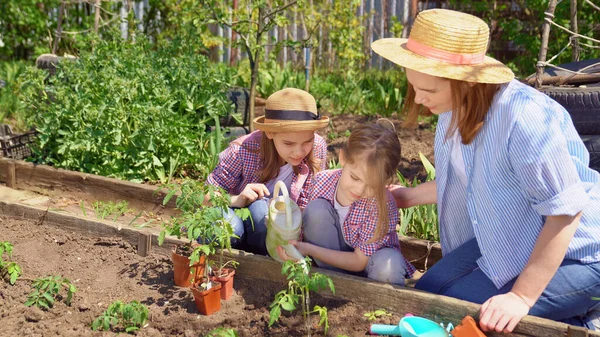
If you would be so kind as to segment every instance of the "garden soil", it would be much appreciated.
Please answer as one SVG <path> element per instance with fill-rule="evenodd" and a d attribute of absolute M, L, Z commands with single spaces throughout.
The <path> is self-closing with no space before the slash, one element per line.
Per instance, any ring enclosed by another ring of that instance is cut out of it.
<path fill-rule="evenodd" d="M 10 218 L 0 215 L 0 241 L 9 241 L 15 245 L 11 261 L 16 261 L 22 268 L 25 275 L 12 286 L 0 279 L 0 336 L 113 336 L 114 332 L 94 332 L 90 327 L 92 321 L 106 310 L 109 304 L 116 300 L 127 301 L 137 300 L 148 306 L 150 314 L 149 324 L 140 331 L 137 336 L 202 336 L 217 327 L 233 328 L 242 336 L 305 336 L 304 324 L 301 313 L 286 314 L 273 327 L 269 328 L 269 306 L 276 292 L 284 288 L 285 284 L 244 279 L 242 275 L 236 275 L 234 287 L 237 293 L 227 301 L 223 301 L 221 311 L 210 316 L 199 315 L 190 290 L 174 286 L 170 259 L 163 255 L 151 254 L 144 258 L 136 254 L 135 247 L 118 237 L 90 237 L 34 221 Z M 327 307 L 329 311 L 329 336 L 365 336 L 371 323 L 363 314 L 378 309 L 376 304 L 369 308 L 328 296 L 312 295 L 311 306 L 318 305 Z M 24 306 L 33 279 L 52 275 L 60 275 L 69 279 L 77 288 L 70 307 L 59 301 L 48 311 Z M 401 317 L 394 315 L 377 319 L 375 323 L 396 324 Z M 313 317 L 313 336 L 323 336 L 323 330 L 315 325 L 319 317 Z"/>

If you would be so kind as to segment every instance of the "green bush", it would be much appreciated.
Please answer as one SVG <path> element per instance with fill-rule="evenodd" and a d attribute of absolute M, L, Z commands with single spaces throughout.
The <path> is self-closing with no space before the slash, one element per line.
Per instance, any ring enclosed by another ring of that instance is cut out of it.
<path fill-rule="evenodd" d="M 213 65 L 192 46 L 200 45 L 199 41 L 178 39 L 164 45 L 152 45 L 142 36 L 138 36 L 135 42 L 125 42 L 119 38 L 89 41 L 94 50 L 83 52 L 76 61 L 59 63 L 56 75 L 45 81 L 45 72 L 29 68 L 21 78 L 20 97 L 31 113 L 28 120 L 40 133 L 38 146 L 35 150 L 35 160 L 40 163 L 106 176 L 137 181 L 145 180 L 166 182 L 167 178 L 176 173 L 194 176 L 203 176 L 213 168 L 216 154 L 221 151 L 222 141 L 220 134 L 207 132 L 207 125 L 218 124 L 218 118 L 227 113 L 231 106 L 225 95 L 227 82 L 221 67 Z"/>

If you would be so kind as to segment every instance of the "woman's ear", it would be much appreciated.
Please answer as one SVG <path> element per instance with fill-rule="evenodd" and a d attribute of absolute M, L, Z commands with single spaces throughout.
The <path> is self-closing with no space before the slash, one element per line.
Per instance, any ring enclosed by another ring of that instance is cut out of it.
<path fill-rule="evenodd" d="M 270 132 L 265 132 L 265 134 L 267 137 L 268 138 L 272 140 L 274 137 L 274 133 Z"/>

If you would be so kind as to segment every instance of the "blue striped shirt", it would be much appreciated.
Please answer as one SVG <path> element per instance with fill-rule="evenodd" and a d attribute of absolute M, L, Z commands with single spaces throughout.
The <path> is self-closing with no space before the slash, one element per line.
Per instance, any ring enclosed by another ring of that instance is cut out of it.
<path fill-rule="evenodd" d="M 485 119 L 483 127 L 473 141 L 467 145 L 460 143 L 467 179 L 466 192 L 450 166 L 451 142 L 446 140 L 452 112 L 440 114 L 435 139 L 436 184 L 440 217 L 440 236 L 443 253 L 448 253 L 475 236 L 482 255 L 477 262 L 482 270 L 498 288 L 518 276 L 528 261 L 547 216 L 582 214 L 579 226 L 564 258 L 589 263 L 600 261 L 600 173 L 588 168 L 589 154 L 574 127 L 568 112 L 556 102 L 532 88 L 515 80 L 501 86 Z"/>

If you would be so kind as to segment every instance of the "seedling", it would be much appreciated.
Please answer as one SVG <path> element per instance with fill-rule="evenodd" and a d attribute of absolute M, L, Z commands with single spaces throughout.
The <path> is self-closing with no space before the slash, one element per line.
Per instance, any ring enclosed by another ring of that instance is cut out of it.
<path fill-rule="evenodd" d="M 112 216 L 114 222 L 121 216 L 128 212 L 129 210 L 127 201 L 124 200 L 117 203 L 113 203 L 112 201 L 107 202 L 99 201 L 95 201 L 92 205 L 95 212 L 97 218 L 101 219 L 105 219 L 107 217 Z"/>
<path fill-rule="evenodd" d="M 369 321 L 373 321 L 380 317 L 388 316 L 392 316 L 392 314 L 387 312 L 385 309 L 377 309 L 377 310 L 365 313 L 364 315 Z"/>
<path fill-rule="evenodd" d="M 56 300 L 63 297 L 59 293 L 61 288 L 67 289 L 67 295 L 64 303 L 70 306 L 73 294 L 76 292 L 76 287 L 67 279 L 60 276 L 48 276 L 46 277 L 38 278 L 33 282 L 32 287 L 34 291 L 28 295 L 28 299 L 25 303 L 26 306 L 34 305 L 47 310 L 53 306 Z"/>
<path fill-rule="evenodd" d="M 176 206 L 181 215 L 172 218 L 163 224 L 163 229 L 158 237 L 159 246 L 163 243 L 166 235 L 173 235 L 179 238 L 186 235 L 189 242 L 185 247 L 189 252 L 190 266 L 196 265 L 204 254 L 205 258 L 204 278 L 208 279 L 208 275 L 210 263 L 209 258 L 215 254 L 218 248 L 220 250 L 219 259 L 217 266 L 219 275 L 221 275 L 222 268 L 228 265 L 235 266 L 237 262 L 233 261 L 223 262 L 223 251 L 231 249 L 231 238 L 238 237 L 234 234 L 230 223 L 226 216 L 228 207 L 230 203 L 230 197 L 222 188 L 192 180 L 186 180 L 180 185 L 169 185 L 169 191 L 162 202 L 165 206 L 178 191 L 180 194 L 176 201 Z M 249 209 L 235 209 L 236 215 L 244 219 L 250 216 Z M 211 206 L 204 205 L 207 194 Z M 199 237 L 202 244 L 197 245 Z"/>
<path fill-rule="evenodd" d="M 207 337 L 238 337 L 239 335 L 236 330 L 229 328 L 219 327 L 209 332 L 206 336 Z"/>
<path fill-rule="evenodd" d="M 12 257 L 13 245 L 9 242 L 5 241 L 0 243 L 0 278 L 4 279 L 8 278 L 11 285 L 14 285 L 17 279 L 22 273 L 21 267 L 15 262 L 5 261 L 3 255 L 4 257 L 5 252 L 8 258 Z"/>
<path fill-rule="evenodd" d="M 318 313 L 320 317 L 319 326 L 324 325 L 324 332 L 327 333 L 329 327 L 328 323 L 327 308 L 315 305 L 312 311 L 310 308 L 310 291 L 315 292 L 328 287 L 335 295 L 335 290 L 333 282 L 329 277 L 319 273 L 310 274 L 310 270 L 311 260 L 309 256 L 299 262 L 291 261 L 285 261 L 282 267 L 282 274 L 287 275 L 288 284 L 288 288 L 277 293 L 274 300 L 270 305 L 270 316 L 269 327 L 279 320 L 282 308 L 289 312 L 295 311 L 300 302 L 308 336 L 310 336 L 310 314 L 314 313 Z"/>
<path fill-rule="evenodd" d="M 136 301 L 132 301 L 126 304 L 118 300 L 109 305 L 106 311 L 92 322 L 92 330 L 101 330 L 108 331 L 112 329 L 114 331 L 123 330 L 128 333 L 132 333 L 141 329 L 148 319 L 149 312 L 146 306 Z"/>

